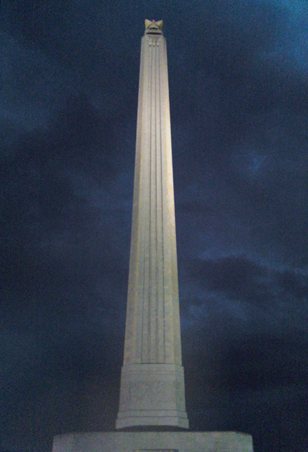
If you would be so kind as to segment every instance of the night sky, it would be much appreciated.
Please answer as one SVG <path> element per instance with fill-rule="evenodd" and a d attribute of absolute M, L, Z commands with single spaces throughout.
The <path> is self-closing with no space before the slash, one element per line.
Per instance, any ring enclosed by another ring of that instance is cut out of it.
<path fill-rule="evenodd" d="M 2 0 L 0 113 L 1 185 L 1 397 L 0 451 L 49 452 L 54 434 L 75 431 L 113 430 L 118 407 L 119 381 L 123 347 L 130 237 L 140 44 L 145 18 L 164 19 L 168 49 L 183 355 L 185 371 L 187 408 L 192 430 L 234 430 L 252 433 L 256 452 L 308 452 L 307 398 L 308 234 L 307 170 L 308 130 L 308 2 L 304 0 L 171 0 L 167 1 L 119 0 Z"/>

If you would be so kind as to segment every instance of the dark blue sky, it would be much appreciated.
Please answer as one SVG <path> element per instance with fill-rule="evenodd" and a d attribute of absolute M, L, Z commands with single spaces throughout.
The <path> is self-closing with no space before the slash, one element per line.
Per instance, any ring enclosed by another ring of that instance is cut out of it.
<path fill-rule="evenodd" d="M 307 241 L 308 55 L 308 3 L 304 0 L 195 0 L 189 1 L 2 0 L 0 112 L 2 247 L 1 356 L 1 421 L 0 450 L 48 452 L 53 434 L 75 430 L 112 430 L 118 407 L 119 375 L 122 359 L 128 269 L 140 44 L 145 17 L 164 19 L 168 49 L 183 348 L 188 413 L 193 430 L 238 430 L 253 434 L 256 452 L 303 452 L 308 450 L 307 401 L 307 333 L 308 251 Z"/>

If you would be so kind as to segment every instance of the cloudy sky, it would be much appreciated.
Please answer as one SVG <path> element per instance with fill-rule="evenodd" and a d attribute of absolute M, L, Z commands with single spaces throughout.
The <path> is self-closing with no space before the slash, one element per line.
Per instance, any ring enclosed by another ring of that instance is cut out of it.
<path fill-rule="evenodd" d="M 308 248 L 307 244 L 308 96 L 308 3 L 304 0 L 172 0 L 166 1 L 124 0 L 2 0 L 0 113 L 1 179 L 1 397 L 0 451 L 48 452 L 54 434 L 72 431 L 113 429 L 118 406 L 119 376 L 122 359 L 128 269 L 140 43 L 145 17 L 163 19 L 168 46 L 183 352 L 186 380 L 187 410 L 193 430 L 238 430 L 253 434 L 256 452 L 303 452 L 308 450 L 307 401 L 307 334 Z"/>

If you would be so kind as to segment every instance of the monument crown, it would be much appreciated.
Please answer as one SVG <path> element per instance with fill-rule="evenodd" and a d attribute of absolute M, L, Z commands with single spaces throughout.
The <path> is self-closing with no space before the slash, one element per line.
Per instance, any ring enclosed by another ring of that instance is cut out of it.
<path fill-rule="evenodd" d="M 163 24 L 163 20 L 159 20 L 157 21 L 153 19 L 152 20 L 146 19 L 145 20 L 145 34 L 162 34 Z"/>

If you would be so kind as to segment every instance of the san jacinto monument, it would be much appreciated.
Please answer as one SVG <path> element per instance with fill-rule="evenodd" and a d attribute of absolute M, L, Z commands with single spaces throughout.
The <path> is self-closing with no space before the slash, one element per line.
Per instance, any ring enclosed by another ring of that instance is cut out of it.
<path fill-rule="evenodd" d="M 162 32 L 163 21 L 145 20 L 145 33 L 142 39 L 139 87 L 133 213 L 124 355 L 120 389 L 120 403 L 115 432 L 91 433 L 72 433 L 54 437 L 53 452 L 203 452 L 251 452 L 253 448 L 251 435 L 233 432 L 195 432 L 187 430 L 189 426 L 185 405 L 184 372 L 182 367 L 175 221 L 170 117 L 166 42 Z"/>

